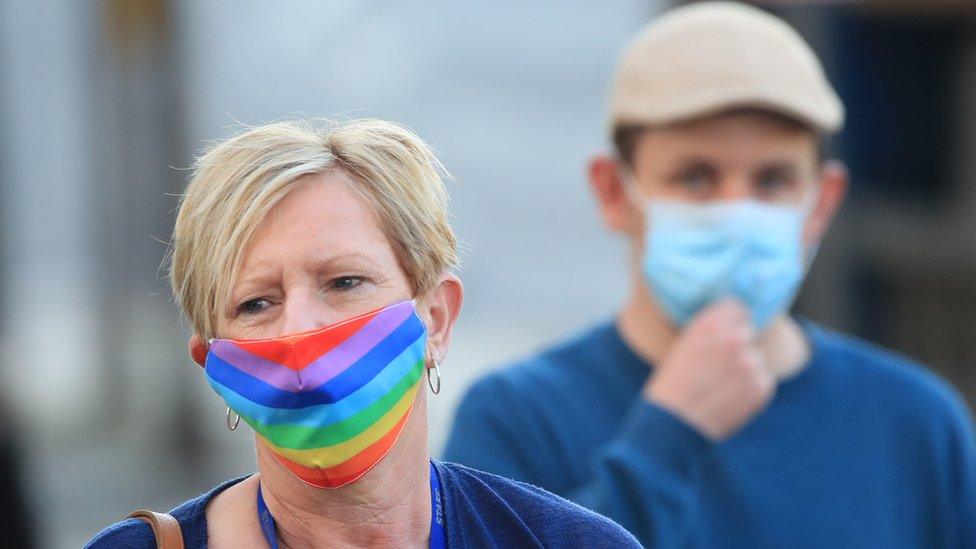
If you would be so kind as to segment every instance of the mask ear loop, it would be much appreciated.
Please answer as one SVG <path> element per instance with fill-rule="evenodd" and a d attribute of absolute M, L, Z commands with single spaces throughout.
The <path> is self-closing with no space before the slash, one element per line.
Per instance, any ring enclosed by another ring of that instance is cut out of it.
<path fill-rule="evenodd" d="M 815 190 L 807 192 L 805 196 L 802 199 L 800 208 L 800 212 L 805 222 L 808 219 L 816 209 L 820 200 L 820 184 L 818 183 Z"/>
<path fill-rule="evenodd" d="M 425 332 L 429 333 L 429 330 L 423 318 L 417 312 L 416 308 L 418 301 L 417 297 L 412 299 L 408 300 L 414 310 L 414 313 L 416 316 L 424 326 Z"/>
<path fill-rule="evenodd" d="M 809 197 L 804 197 L 800 207 L 801 221 L 801 233 L 805 228 L 807 223 L 819 204 L 820 194 L 820 187 L 819 184 L 814 192 L 809 193 Z M 803 272 L 805 277 L 808 273 L 818 253 L 821 245 L 821 241 L 810 244 L 808 248 L 802 246 L 802 239 L 801 246 L 803 249 Z"/>
<path fill-rule="evenodd" d="M 618 160 L 619 170 L 619 175 L 622 189 L 631 205 L 637 210 L 642 213 L 644 221 L 645 233 L 649 230 L 651 221 L 649 213 L 651 200 L 644 197 L 638 187 L 636 177 L 629 167 L 624 164 L 622 160 Z"/>
<path fill-rule="evenodd" d="M 234 417 L 233 421 L 231 418 L 232 410 L 228 405 L 226 408 L 225 427 L 230 431 L 234 431 L 238 426 L 240 422 L 241 417 L 237 412 L 233 412 Z M 208 349 L 212 347 L 213 343 L 217 340 L 214 338 L 207 338 Z"/>
<path fill-rule="evenodd" d="M 408 302 L 409 302 L 414 311 L 414 312 L 421 321 L 423 324 L 423 318 L 421 317 L 417 311 L 418 299 L 419 298 L 414 297 L 407 301 Z M 426 324 L 424 324 L 425 328 L 426 330 Z"/>
<path fill-rule="evenodd" d="M 426 374 L 429 388 L 431 389 L 432 393 L 436 395 L 440 393 L 442 384 L 442 380 L 439 368 L 442 358 L 439 353 L 428 346 L 427 353 L 434 365 L 433 368 L 426 367 Z M 414 298 L 409 301 L 416 310 L 417 300 L 418 299 Z M 418 313 L 417 317 L 423 322 L 423 320 Z M 427 328 L 425 324 L 425 332 Z"/>
<path fill-rule="evenodd" d="M 624 164 L 622 160 L 617 161 L 619 167 L 618 174 L 622 188 L 628 199 L 636 208 L 642 211 L 646 209 L 645 201 L 637 187 L 636 177 L 629 167 Z"/>

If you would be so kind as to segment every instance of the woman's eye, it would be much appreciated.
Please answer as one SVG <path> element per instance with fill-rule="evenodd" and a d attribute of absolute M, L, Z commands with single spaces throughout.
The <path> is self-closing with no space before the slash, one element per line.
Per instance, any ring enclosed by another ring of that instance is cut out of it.
<path fill-rule="evenodd" d="M 238 308 L 239 313 L 251 314 L 259 312 L 271 305 L 266 299 L 260 298 L 254 298 L 246 301 L 240 304 Z"/>
<path fill-rule="evenodd" d="M 345 291 L 353 289 L 361 283 L 363 279 L 361 277 L 353 276 L 343 276 L 333 280 L 331 284 L 332 289 L 340 291 Z"/>

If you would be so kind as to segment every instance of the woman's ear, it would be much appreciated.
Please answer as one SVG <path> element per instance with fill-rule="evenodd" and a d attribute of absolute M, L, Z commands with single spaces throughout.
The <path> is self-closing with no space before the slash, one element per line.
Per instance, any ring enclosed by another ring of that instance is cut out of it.
<path fill-rule="evenodd" d="M 448 272 L 442 278 L 439 284 L 430 293 L 427 301 L 429 308 L 427 316 L 428 320 L 428 347 L 430 351 L 430 358 L 439 363 L 446 355 L 449 348 L 452 330 L 461 310 L 463 301 L 463 287 L 460 280 L 452 273 Z"/>
<path fill-rule="evenodd" d="M 204 367 L 206 362 L 206 358 L 209 350 L 209 346 L 206 340 L 202 338 L 199 334 L 195 333 L 189 338 L 188 345 L 189 355 L 199 366 Z"/>

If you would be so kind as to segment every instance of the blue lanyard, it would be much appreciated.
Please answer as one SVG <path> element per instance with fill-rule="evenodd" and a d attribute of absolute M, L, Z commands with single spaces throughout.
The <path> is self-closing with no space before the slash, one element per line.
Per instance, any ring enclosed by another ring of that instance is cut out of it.
<path fill-rule="evenodd" d="M 445 515 L 441 495 L 439 473 L 431 461 L 430 466 L 431 508 L 430 549 L 446 549 Z"/>
<path fill-rule="evenodd" d="M 434 465 L 430 462 L 431 513 L 430 540 L 429 548 L 434 549 L 446 549 L 446 536 L 443 505 L 441 496 L 439 475 Z M 259 484 L 257 494 L 257 510 L 259 522 L 266 541 L 271 549 L 279 549 L 276 533 L 274 519 L 267 507 Z"/>

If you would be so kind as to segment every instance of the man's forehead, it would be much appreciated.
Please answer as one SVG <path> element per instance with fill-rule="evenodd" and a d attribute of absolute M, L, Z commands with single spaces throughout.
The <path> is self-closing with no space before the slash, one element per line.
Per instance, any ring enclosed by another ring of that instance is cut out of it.
<path fill-rule="evenodd" d="M 758 113 L 739 112 L 722 114 L 698 119 L 684 123 L 644 129 L 635 144 L 634 157 L 634 166 L 638 171 L 645 164 L 705 163 L 729 165 L 789 164 L 815 165 L 820 158 L 819 137 L 814 131 L 799 125 L 783 124 L 781 120 Z"/>
<path fill-rule="evenodd" d="M 677 132 L 686 133 L 691 132 L 724 131 L 744 131 L 748 129 L 754 129 L 786 134 L 807 134 L 814 138 L 819 138 L 819 132 L 807 124 L 797 119 L 778 112 L 757 107 L 743 107 L 724 110 L 674 122 L 664 125 L 650 125 L 645 127 L 652 132 Z"/>
<path fill-rule="evenodd" d="M 752 138 L 789 143 L 800 141 L 816 141 L 820 137 L 817 131 L 794 119 L 773 112 L 756 109 L 737 109 L 706 115 L 662 125 L 647 125 L 641 133 L 641 138 L 672 137 L 677 139 L 686 138 L 709 138 L 719 140 L 739 141 Z"/>

